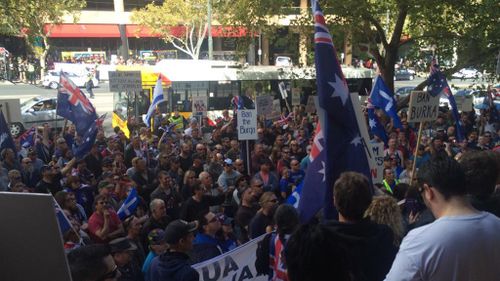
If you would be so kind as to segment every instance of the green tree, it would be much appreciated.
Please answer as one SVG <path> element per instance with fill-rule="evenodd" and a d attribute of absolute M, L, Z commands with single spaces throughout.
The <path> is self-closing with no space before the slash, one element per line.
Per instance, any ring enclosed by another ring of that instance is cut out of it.
<path fill-rule="evenodd" d="M 52 0 L 48 1 L 30 0 L 3 0 L 0 6 L 0 31 L 4 34 L 18 34 L 22 33 L 25 37 L 28 44 L 33 50 L 41 65 L 41 75 L 43 76 L 45 69 L 45 61 L 50 48 L 49 37 L 53 27 L 61 22 L 64 16 L 72 16 L 75 22 L 79 11 L 85 6 L 86 2 L 78 0 Z"/>
<path fill-rule="evenodd" d="M 132 13 L 132 21 L 148 29 L 154 34 L 158 34 L 163 38 L 165 42 L 170 43 L 179 50 L 185 53 L 194 59 L 198 59 L 202 43 L 207 33 L 207 0 L 165 0 L 161 5 L 154 3 L 148 4 L 145 8 L 137 10 Z"/>

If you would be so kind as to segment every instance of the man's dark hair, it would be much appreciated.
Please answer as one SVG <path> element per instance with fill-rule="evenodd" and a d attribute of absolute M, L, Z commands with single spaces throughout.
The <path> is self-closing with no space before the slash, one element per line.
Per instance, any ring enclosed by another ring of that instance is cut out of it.
<path fill-rule="evenodd" d="M 335 233 L 329 230 L 326 226 L 318 224 L 307 224 L 301 226 L 292 234 L 287 243 L 285 249 L 285 258 L 289 280 L 292 281 L 310 281 L 325 280 L 325 276 L 331 276 L 338 281 L 352 281 L 348 256 L 346 249 L 342 247 L 339 239 Z"/>
<path fill-rule="evenodd" d="M 279 235 L 291 234 L 295 230 L 299 224 L 299 216 L 297 210 L 292 206 L 288 204 L 281 204 L 276 210 L 274 216 L 274 220 L 277 227 L 277 231 Z"/>
<path fill-rule="evenodd" d="M 483 199 L 489 198 L 494 191 L 500 172 L 500 154 L 492 151 L 470 151 L 463 155 L 460 160 L 460 164 L 465 175 L 466 188 L 468 193 Z"/>
<path fill-rule="evenodd" d="M 92 281 L 97 280 L 107 273 L 108 269 L 103 258 L 111 254 L 109 246 L 101 244 L 92 244 L 90 245 L 86 245 L 75 249 L 68 253 L 67 258 L 73 281 Z"/>
<path fill-rule="evenodd" d="M 334 199 L 335 205 L 339 213 L 347 219 L 357 221 L 362 220 L 364 213 L 372 201 L 372 194 L 370 188 L 368 179 L 362 174 L 355 172 L 343 172 L 334 184 Z"/>
<path fill-rule="evenodd" d="M 444 197 L 447 201 L 450 197 L 464 195 L 467 193 L 464 173 L 458 162 L 447 156 L 438 155 L 440 156 L 433 157 L 419 168 L 417 175 L 417 181 L 420 187 L 421 185 L 426 184 L 437 189 Z"/>

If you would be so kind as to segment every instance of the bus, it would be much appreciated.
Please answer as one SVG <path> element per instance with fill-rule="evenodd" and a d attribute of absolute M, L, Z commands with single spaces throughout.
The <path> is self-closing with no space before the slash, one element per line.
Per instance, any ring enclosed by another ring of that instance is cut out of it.
<path fill-rule="evenodd" d="M 140 70 L 142 78 L 143 90 L 135 95 L 128 93 L 114 93 L 113 127 L 117 126 L 128 135 L 127 122 L 131 117 L 142 120 L 141 116 L 147 112 L 151 101 L 154 87 L 160 73 L 166 78 L 163 86 L 163 90 L 166 100 L 158 106 L 162 113 L 170 114 L 176 108 L 186 119 L 192 115 L 192 103 L 193 97 L 206 97 L 209 116 L 213 116 L 227 109 L 232 111 L 231 99 L 235 96 L 245 96 L 252 100 L 259 96 L 272 96 L 276 99 L 280 100 L 282 109 L 292 104 L 292 95 L 288 95 L 286 102 L 281 96 L 280 87 L 285 86 L 289 94 L 292 88 L 299 88 L 301 93 L 300 104 L 305 105 L 309 96 L 316 94 L 315 67 L 307 67 L 249 66 L 235 62 L 199 60 L 162 60 L 154 66 L 126 67 L 117 67 L 117 71 Z M 373 70 L 363 68 L 343 67 L 343 72 L 346 78 L 350 92 L 356 92 L 361 95 L 365 95 L 370 92 L 373 78 L 375 74 Z"/>

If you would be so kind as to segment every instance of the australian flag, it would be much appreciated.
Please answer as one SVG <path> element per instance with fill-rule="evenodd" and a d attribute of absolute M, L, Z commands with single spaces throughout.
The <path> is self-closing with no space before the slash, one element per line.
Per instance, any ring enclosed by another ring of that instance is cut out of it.
<path fill-rule="evenodd" d="M 369 99 L 369 102 L 367 108 L 369 127 L 369 129 L 372 135 L 377 137 L 385 143 L 383 144 L 387 144 L 388 140 L 388 137 L 385 130 L 383 125 L 380 122 L 376 114 L 375 113 L 375 108 L 374 108 Z"/>
<path fill-rule="evenodd" d="M 122 221 L 134 213 L 137 207 L 139 200 L 137 192 L 135 188 L 133 188 L 130 192 L 122 205 L 119 209 L 117 213 L 117 214 Z"/>
<path fill-rule="evenodd" d="M 32 127 L 21 135 L 22 136 L 19 136 L 20 145 L 25 148 L 32 147 L 34 147 L 36 138 L 36 128 L 34 127 Z"/>
<path fill-rule="evenodd" d="M 398 115 L 397 114 L 397 103 L 392 92 L 386 85 L 380 75 L 375 78 L 375 82 L 371 92 L 370 97 L 372 105 L 381 109 L 393 120 L 393 124 L 395 128 L 402 128 L 402 124 Z"/>
<path fill-rule="evenodd" d="M 78 135 L 83 136 L 91 125 L 97 118 L 97 114 L 93 105 L 85 95 L 69 78 L 64 72 L 60 72 L 60 84 L 61 86 L 58 91 L 58 98 L 56 114 L 69 120 L 75 125 Z"/>
<path fill-rule="evenodd" d="M 461 124 L 460 117 L 455 99 L 447 82 L 445 75 L 441 72 L 438 64 L 434 58 L 431 63 L 430 71 L 430 75 L 427 81 L 427 90 L 432 96 L 436 96 L 442 93 L 447 97 L 449 101 L 452 108 L 452 113 L 455 120 L 457 141 L 462 142 L 464 139 L 464 131 Z"/>
<path fill-rule="evenodd" d="M 0 109 L 0 151 L 1 151 L 6 148 L 12 149 L 15 153 L 16 149 L 16 148 L 12 137 L 10 131 L 9 126 L 8 126 L 2 111 Z"/>
<path fill-rule="evenodd" d="M 83 135 L 81 144 L 80 144 L 74 148 L 73 147 L 73 152 L 74 156 L 78 159 L 83 159 L 90 151 L 95 142 L 97 134 L 99 129 L 102 125 L 102 123 L 105 117 L 105 115 L 104 115 L 99 118 L 93 121 L 90 125 L 86 132 Z"/>
<path fill-rule="evenodd" d="M 323 207 L 325 219 L 335 218 L 336 214 L 333 204 L 333 185 L 342 172 L 349 171 L 359 172 L 370 178 L 370 169 L 365 151 L 366 143 L 361 136 L 353 106 L 346 81 L 339 63 L 334 45 L 325 22 L 324 16 L 319 5 L 316 0 L 311 0 L 315 24 L 315 33 L 314 37 L 315 49 L 316 80 L 320 111 L 324 111 L 325 117 L 322 126 L 324 137 L 324 147 L 325 157 L 323 161 L 319 159 L 312 161 L 306 173 L 315 175 L 316 183 L 305 181 L 299 206 L 299 213 L 308 210 L 308 214 L 301 214 L 303 221 L 310 219 L 313 214 L 312 210 L 318 210 Z M 317 190 L 318 186 L 323 186 L 322 190 Z M 311 192 L 319 192 L 319 194 L 311 194 Z M 319 200 L 312 201 L 311 197 Z"/>

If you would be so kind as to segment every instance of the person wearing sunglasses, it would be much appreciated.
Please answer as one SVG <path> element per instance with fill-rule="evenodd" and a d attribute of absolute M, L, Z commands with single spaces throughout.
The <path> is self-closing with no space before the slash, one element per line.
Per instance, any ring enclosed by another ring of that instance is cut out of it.
<path fill-rule="evenodd" d="M 111 251 L 109 245 L 97 244 L 92 244 L 90 245 L 86 245 L 75 249 L 68 253 L 67 258 L 73 281 L 115 281 L 119 278 L 121 274 L 111 255 Z"/>
<path fill-rule="evenodd" d="M 278 206 L 279 201 L 277 197 L 274 192 L 264 192 L 260 198 L 259 204 L 261 208 L 260 209 L 251 221 L 249 225 L 250 238 L 253 239 L 267 232 L 272 231 L 273 222 L 273 218 L 274 212 Z"/>
<path fill-rule="evenodd" d="M 94 202 L 95 212 L 91 215 L 88 221 L 88 231 L 91 238 L 94 242 L 99 243 L 106 243 L 113 239 L 121 236 L 125 234 L 123 225 L 121 221 L 116 213 L 113 209 L 109 207 L 109 203 L 107 199 L 104 195 L 96 195 Z"/>
<path fill-rule="evenodd" d="M 217 216 L 212 212 L 207 212 L 199 217 L 198 233 L 195 238 L 193 246 L 193 250 L 190 254 L 194 264 L 208 260 L 217 256 L 223 253 L 221 242 L 216 237 L 217 232 L 221 229 L 222 225 Z"/>

